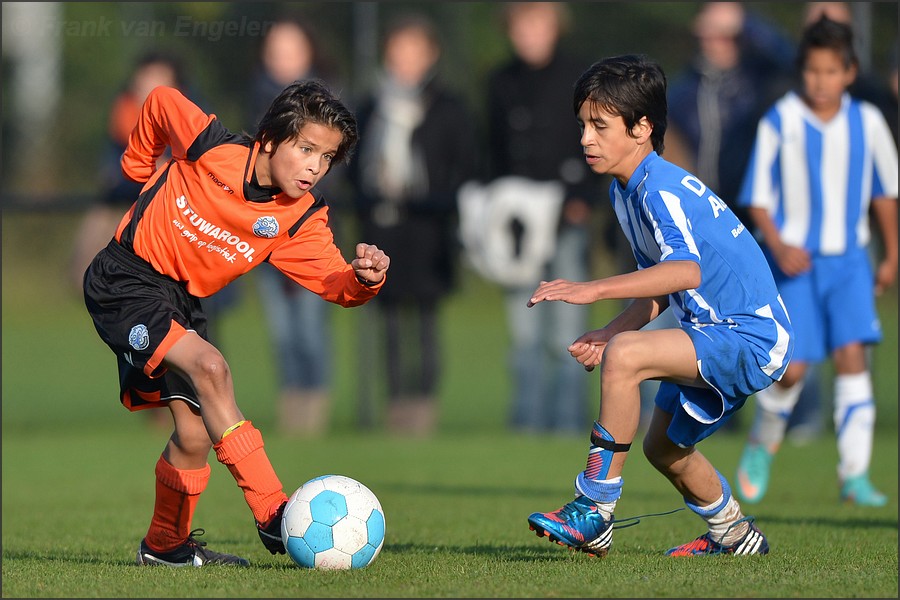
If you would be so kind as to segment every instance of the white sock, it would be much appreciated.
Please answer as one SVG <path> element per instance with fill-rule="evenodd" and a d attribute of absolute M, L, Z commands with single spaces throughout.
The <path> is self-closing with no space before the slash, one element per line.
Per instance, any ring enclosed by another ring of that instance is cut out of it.
<path fill-rule="evenodd" d="M 623 483 L 621 476 L 605 480 L 586 480 L 582 473 L 575 479 L 575 489 L 576 495 L 583 495 L 594 501 L 605 520 L 609 520 L 613 516 L 618 499 L 620 496 Z M 603 500 L 597 500 L 598 497 Z"/>
<path fill-rule="evenodd" d="M 597 502 L 598 511 L 601 513 L 604 518 L 604 520 L 608 520 L 613 517 L 614 512 L 617 501 L 612 502 Z"/>
<path fill-rule="evenodd" d="M 834 386 L 834 421 L 839 459 L 838 470 L 839 481 L 844 481 L 848 478 L 866 473 L 869 467 L 872 451 L 875 420 L 875 407 L 871 377 L 868 370 L 857 374 L 836 376 Z"/>
<path fill-rule="evenodd" d="M 801 381 L 790 387 L 786 388 L 777 383 L 773 384 L 767 388 L 756 393 L 757 406 L 754 421 L 749 436 L 750 442 L 763 445 L 772 453 L 776 452 L 784 438 L 790 416 L 799 399 L 804 383 Z"/>
<path fill-rule="evenodd" d="M 724 546 L 729 546 L 744 538 L 750 525 L 746 522 L 734 527 L 731 526 L 744 516 L 736 499 L 732 496 L 721 510 L 705 519 L 708 525 L 711 538 Z M 702 510 L 711 510 L 718 503 L 722 501 L 721 497 L 707 507 L 701 507 Z"/>

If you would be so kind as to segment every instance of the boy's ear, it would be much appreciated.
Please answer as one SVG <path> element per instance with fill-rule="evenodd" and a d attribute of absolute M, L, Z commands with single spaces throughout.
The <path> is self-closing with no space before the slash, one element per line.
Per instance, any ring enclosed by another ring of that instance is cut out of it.
<path fill-rule="evenodd" d="M 858 65 L 853 62 L 847 70 L 846 87 L 848 87 L 854 83 L 858 75 L 859 69 Z"/>
<path fill-rule="evenodd" d="M 644 143 L 648 140 L 654 128 L 645 115 L 638 121 L 632 129 L 632 134 L 639 143 Z"/>

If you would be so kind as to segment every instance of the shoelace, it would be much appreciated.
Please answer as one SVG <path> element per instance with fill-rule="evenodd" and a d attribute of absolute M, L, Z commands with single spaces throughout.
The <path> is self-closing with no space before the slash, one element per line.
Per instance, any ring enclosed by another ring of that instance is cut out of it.
<path fill-rule="evenodd" d="M 666 516 L 686 509 L 683 507 L 678 508 L 667 511 L 655 513 L 649 513 L 632 517 L 628 517 L 621 519 L 613 519 L 612 521 L 614 529 L 621 529 L 639 524 L 641 519 L 648 517 Z"/>
<path fill-rule="evenodd" d="M 726 530 L 724 534 L 720 537 L 719 541 L 712 540 L 711 536 L 709 539 L 715 543 L 722 548 L 726 548 L 722 542 L 727 536 L 730 531 L 735 527 L 740 524 L 745 522 L 751 525 L 755 520 L 753 516 L 746 516 L 731 524 Z"/>
<path fill-rule="evenodd" d="M 186 543 L 190 545 L 200 547 L 204 547 L 207 545 L 206 541 L 195 539 L 198 537 L 205 535 L 205 529 L 201 528 L 198 528 L 191 531 L 188 536 Z"/>
<path fill-rule="evenodd" d="M 655 513 L 651 513 L 618 519 L 614 518 L 610 521 L 615 529 L 625 528 L 639 524 L 641 519 L 648 517 L 665 516 L 685 509 L 680 507 L 669 511 Z M 556 514 L 563 516 L 567 519 L 574 516 L 579 516 L 595 511 L 591 506 L 584 506 L 573 501 L 568 503 L 556 512 Z"/>
<path fill-rule="evenodd" d="M 595 511 L 592 507 L 580 504 L 574 501 L 573 501 L 566 504 L 554 513 L 567 520 L 573 517 L 584 515 Z"/>

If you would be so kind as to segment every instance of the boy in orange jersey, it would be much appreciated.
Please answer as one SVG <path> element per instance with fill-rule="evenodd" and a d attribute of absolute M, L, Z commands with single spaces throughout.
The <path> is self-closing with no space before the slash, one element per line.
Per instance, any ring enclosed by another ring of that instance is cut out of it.
<path fill-rule="evenodd" d="M 355 117 L 319 80 L 292 83 L 276 98 L 261 121 L 255 139 L 228 131 L 213 114 L 207 115 L 175 89 L 159 86 L 148 96 L 121 160 L 124 174 L 146 185 L 119 225 L 112 241 L 93 259 L 84 276 L 85 303 L 100 336 L 118 357 L 122 404 L 131 411 L 168 406 L 174 420 L 174 431 L 156 465 L 156 500 L 149 529 L 137 552 L 138 565 L 201 566 L 208 564 L 250 565 L 246 559 L 209 550 L 191 527 L 192 514 L 210 476 L 209 451 L 231 472 L 252 512 L 261 541 L 272 554 L 285 552 L 280 533 L 281 516 L 287 496 L 266 454 L 260 432 L 244 416 L 236 403 L 230 369 L 222 353 L 206 339 L 207 322 L 199 301 L 265 261 L 324 299 L 345 307 L 359 306 L 375 296 L 384 282 L 391 259 L 375 246 L 359 242 L 352 263 L 342 257 L 328 225 L 326 200 L 313 189 L 331 167 L 350 156 L 358 137 Z M 173 157 L 157 171 L 156 160 L 168 146 Z"/>

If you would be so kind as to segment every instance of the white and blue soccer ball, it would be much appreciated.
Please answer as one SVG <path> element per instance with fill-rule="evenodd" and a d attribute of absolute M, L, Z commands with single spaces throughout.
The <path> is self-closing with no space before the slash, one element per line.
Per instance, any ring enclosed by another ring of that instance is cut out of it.
<path fill-rule="evenodd" d="M 373 492 L 359 481 L 342 475 L 324 475 L 310 480 L 298 488 L 289 498 L 284 510 L 281 529 L 283 542 L 288 554 L 296 564 L 302 567 L 331 570 L 342 570 L 362 568 L 371 564 L 379 554 L 383 546 L 385 534 L 385 518 L 380 502 Z"/>

